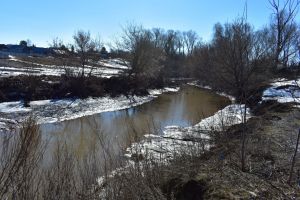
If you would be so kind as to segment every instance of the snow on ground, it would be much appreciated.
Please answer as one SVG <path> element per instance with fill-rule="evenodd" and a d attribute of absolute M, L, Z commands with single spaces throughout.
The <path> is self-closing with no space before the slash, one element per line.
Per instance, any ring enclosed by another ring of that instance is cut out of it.
<path fill-rule="evenodd" d="M 36 116 L 38 123 L 53 123 L 55 122 L 69 120 L 81 117 L 109 111 L 114 111 L 124 109 L 135 106 L 137 106 L 150 101 L 155 98 L 160 94 L 164 92 L 175 92 L 179 90 L 179 88 L 166 88 L 159 90 L 149 90 L 150 95 L 146 96 L 135 96 L 128 98 L 124 96 L 120 96 L 115 98 L 107 97 L 92 98 L 80 99 L 69 99 L 32 101 L 29 103 L 30 107 L 24 107 L 22 101 L 0 103 L 0 129 L 6 128 L 4 125 L 6 120 L 14 120 L 15 122 L 22 121 L 27 117 L 31 115 Z"/>
<path fill-rule="evenodd" d="M 71 71 L 76 74 L 81 73 L 81 68 L 74 67 L 70 66 L 65 66 L 45 65 L 21 60 L 11 56 L 10 60 L 27 64 L 32 65 L 32 67 L 12 67 L 0 66 L 0 77 L 5 77 L 23 75 L 23 74 L 28 75 L 37 75 L 35 76 L 45 75 L 60 76 L 66 72 L 66 70 Z M 85 66 L 85 73 L 87 74 L 91 73 L 93 75 L 100 77 L 104 77 L 108 78 L 119 75 L 129 68 L 125 64 L 125 62 L 119 59 L 106 59 L 108 60 L 103 60 L 98 63 L 104 67 L 99 67 Z"/>
<path fill-rule="evenodd" d="M 138 155 L 141 155 L 158 159 L 166 159 L 173 158 L 178 153 L 182 151 L 186 153 L 190 151 L 195 151 L 195 144 L 204 144 L 201 142 L 209 139 L 208 133 L 212 131 L 219 131 L 226 127 L 236 124 L 242 123 L 245 109 L 245 105 L 236 104 L 232 104 L 217 112 L 212 116 L 204 119 L 194 126 L 188 127 L 168 126 L 162 135 L 149 134 L 144 136 L 144 139 L 140 142 L 132 144 L 127 150 L 126 157 L 132 158 Z M 286 102 L 299 102 L 300 98 L 300 79 L 294 80 L 278 79 L 273 82 L 269 88 L 264 91 L 263 96 L 263 100 L 273 99 L 283 103 Z M 202 88 L 211 89 L 209 86 L 198 85 L 195 81 L 188 84 Z M 246 120 L 250 118 L 250 111 L 247 107 L 246 112 Z M 228 97 L 234 100 L 234 98 L 226 94 L 218 93 Z M 204 150 L 210 146 L 203 146 Z"/>
<path fill-rule="evenodd" d="M 164 135 L 147 134 L 140 142 L 132 144 L 127 150 L 125 156 L 130 159 L 125 167 L 117 169 L 110 174 L 110 177 L 114 177 L 117 174 L 126 173 L 127 168 L 131 166 L 136 158 L 151 158 L 157 161 L 165 162 L 173 158 L 177 155 L 181 153 L 192 155 L 199 153 L 203 150 L 211 148 L 211 147 L 203 142 L 209 140 L 209 133 L 213 131 L 219 131 L 226 127 L 236 124 L 242 123 L 244 121 L 243 114 L 245 111 L 245 105 L 236 104 L 232 104 L 219 111 L 212 116 L 204 119 L 194 126 L 187 127 L 171 126 L 165 127 Z M 271 99 L 280 102 L 298 102 L 300 99 L 300 79 L 294 80 L 278 79 L 273 82 L 270 87 L 263 92 L 263 100 L 267 100 Z M 212 89 L 208 86 L 198 85 L 196 81 L 188 84 L 207 89 Z M 105 182 L 104 176 L 98 179 L 99 186 L 103 186 Z M 246 121 L 251 117 L 248 107 L 246 110 Z M 228 97 L 228 95 L 224 94 L 223 95 Z"/>
<path fill-rule="evenodd" d="M 124 60 L 120 59 L 108 59 L 106 60 L 102 60 L 98 62 L 100 64 L 105 67 L 109 68 L 122 69 L 126 69 L 124 70 L 128 69 L 129 63 Z"/>
<path fill-rule="evenodd" d="M 197 83 L 199 82 L 195 81 L 192 81 L 194 82 L 186 83 L 189 85 L 198 87 L 203 89 L 212 90 L 212 87 L 211 87 L 207 85 L 203 85 Z M 227 97 L 228 98 L 233 102 L 235 101 L 235 97 L 232 96 L 223 92 L 217 92 L 215 93 L 221 96 Z"/>
<path fill-rule="evenodd" d="M 262 99 L 265 100 L 276 100 L 281 103 L 293 102 L 300 103 L 300 87 L 299 89 L 300 83 L 300 79 L 294 80 L 278 79 L 271 83 L 271 87 L 267 88 L 263 93 L 263 95 Z"/>
<path fill-rule="evenodd" d="M 0 77 L 5 77 L 23 75 L 33 75 L 37 76 L 44 75 L 60 76 L 64 74 L 65 74 L 66 70 L 71 71 L 75 74 L 77 74 L 81 73 L 81 68 L 77 68 L 68 66 L 67 67 L 61 66 L 53 66 L 49 67 L 49 66 L 38 67 L 34 67 L 30 68 L 26 67 L 21 68 L 17 67 L 6 67 L 0 66 Z M 122 71 L 124 70 L 119 69 L 100 67 L 96 67 L 86 66 L 85 69 L 85 74 L 90 74 L 100 77 L 105 77 L 110 78 L 110 77 L 119 75 L 124 72 Z"/>
<path fill-rule="evenodd" d="M 3 129 L 10 128 L 14 128 L 14 125 L 18 124 L 17 123 L 17 121 L 13 119 L 8 119 L 0 117 L 0 130 Z"/>
<path fill-rule="evenodd" d="M 194 126 L 187 127 L 171 126 L 165 127 L 166 129 L 163 135 L 148 134 L 144 136 L 143 140 L 137 143 L 133 143 L 128 149 L 125 155 L 128 159 L 124 167 L 118 168 L 109 173 L 107 177 L 102 176 L 97 179 L 98 184 L 102 189 L 99 196 L 105 198 L 105 192 L 106 178 L 110 179 L 116 176 L 119 176 L 130 171 L 130 167 L 139 165 L 139 168 L 143 168 L 143 163 L 137 163 L 133 160 L 141 158 L 148 158 L 152 161 L 167 163 L 169 160 L 182 153 L 190 155 L 199 155 L 203 150 L 207 150 L 211 147 L 205 143 L 209 138 L 208 133 L 214 130 L 221 130 L 226 127 L 236 124 L 242 123 L 245 109 L 245 105 L 236 104 L 232 104 L 219 111 L 212 116 L 204 119 Z M 246 120 L 251 117 L 249 109 L 246 109 Z"/>
<path fill-rule="evenodd" d="M 210 147 L 204 144 L 205 141 L 209 140 L 209 133 L 213 131 L 220 131 L 229 126 L 236 124 L 242 123 L 245 109 L 245 105 L 236 104 L 232 104 L 217 112 L 212 116 L 202 120 L 197 124 L 193 126 L 188 127 L 168 126 L 162 135 L 149 134 L 144 136 L 144 139 L 140 142 L 132 144 L 127 150 L 125 157 L 132 158 L 138 155 L 149 157 L 159 160 L 172 159 L 176 155 L 182 152 L 187 153 L 193 153 L 201 151 Z M 250 119 L 250 112 L 248 108 L 246 110 L 246 119 Z"/>
<path fill-rule="evenodd" d="M 32 109 L 26 108 L 24 107 L 21 102 L 2 102 L 4 103 L 0 103 L 0 112 L 5 113 L 10 113 L 23 112 L 27 112 L 31 110 Z"/>

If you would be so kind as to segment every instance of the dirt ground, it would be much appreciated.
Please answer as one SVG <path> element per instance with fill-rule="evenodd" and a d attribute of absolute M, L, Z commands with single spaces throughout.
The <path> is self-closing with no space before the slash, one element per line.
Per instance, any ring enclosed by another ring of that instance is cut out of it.
<path fill-rule="evenodd" d="M 300 127 L 300 109 L 290 104 L 281 104 L 274 102 L 268 102 L 260 106 L 262 110 L 259 115 L 255 116 L 247 122 L 246 135 L 247 135 L 246 150 L 246 172 L 241 171 L 241 148 L 241 133 L 243 129 L 242 125 L 237 125 L 230 128 L 225 133 L 219 134 L 216 139 L 217 145 L 198 159 L 186 159 L 180 158 L 171 164 L 172 173 L 167 180 L 164 187 L 167 194 L 176 193 L 176 199 L 300 199 L 300 193 L 299 184 L 300 176 L 300 156 L 298 155 L 296 161 L 291 185 L 287 184 L 289 176 L 291 164 L 291 159 L 295 149 L 297 134 Z"/>

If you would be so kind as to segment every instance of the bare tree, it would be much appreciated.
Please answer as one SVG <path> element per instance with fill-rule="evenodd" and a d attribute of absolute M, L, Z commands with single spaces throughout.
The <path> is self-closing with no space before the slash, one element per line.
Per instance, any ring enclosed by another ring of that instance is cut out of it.
<path fill-rule="evenodd" d="M 178 42 L 177 41 L 177 35 L 175 31 L 173 30 L 168 30 L 165 36 L 165 43 L 164 50 L 167 56 L 170 57 L 174 56 L 176 55 L 178 50 L 177 47 Z"/>
<path fill-rule="evenodd" d="M 214 80 L 218 83 L 215 83 L 218 87 L 230 92 L 235 96 L 237 101 L 243 104 L 247 105 L 252 96 L 252 92 L 258 84 L 260 84 L 264 79 L 258 73 L 262 67 L 268 65 L 268 51 L 266 50 L 264 45 L 260 44 L 260 39 L 261 33 L 255 32 L 251 26 L 247 23 L 246 23 L 244 18 L 242 18 L 237 20 L 233 23 L 222 25 L 216 24 L 210 59 L 212 63 L 209 65 L 213 68 Z M 245 126 L 247 110 L 245 105 L 243 113 L 243 123 L 244 131 L 242 132 L 241 147 L 241 167 L 244 172 L 246 169 L 246 124 Z"/>
<path fill-rule="evenodd" d="M 59 65 L 65 70 L 65 75 L 68 76 L 70 75 L 70 70 L 69 66 L 72 65 L 72 59 L 71 59 L 74 53 L 74 50 L 72 51 L 69 50 L 73 48 L 68 48 L 67 45 L 64 44 L 63 40 L 57 37 L 52 40 L 52 43 L 49 44 L 50 48 L 51 47 L 53 54 L 54 58 L 59 61 Z"/>
<path fill-rule="evenodd" d="M 130 24 L 123 29 L 123 35 L 120 41 L 119 40 L 117 46 L 124 51 L 128 52 L 127 60 L 129 61 L 130 69 L 129 75 L 141 76 L 146 77 L 155 77 L 161 68 L 160 60 L 163 59 L 163 54 L 162 50 L 158 47 L 153 38 L 151 31 L 147 30 L 140 26 Z"/>
<path fill-rule="evenodd" d="M 189 31 L 183 33 L 183 34 L 185 46 L 187 50 L 186 54 L 192 54 L 196 44 L 197 44 L 198 36 L 196 32 L 191 30 Z"/>
<path fill-rule="evenodd" d="M 165 31 L 163 29 L 159 28 L 153 28 L 152 31 L 153 38 L 155 47 L 158 48 L 159 48 L 163 49 L 165 44 L 165 40 L 164 39 L 165 35 Z"/>
<path fill-rule="evenodd" d="M 92 56 L 91 56 L 94 51 L 95 51 L 96 45 L 91 36 L 89 32 L 85 32 L 81 30 L 80 30 L 76 32 L 73 37 L 75 44 L 75 50 L 78 55 L 80 60 L 81 70 L 81 77 L 84 77 L 85 75 L 85 68 L 89 60 Z"/>
<path fill-rule="evenodd" d="M 56 37 L 54 38 L 53 39 L 51 43 L 49 43 L 49 45 L 50 47 L 56 49 L 63 49 L 65 46 L 63 40 L 57 37 Z"/>
<path fill-rule="evenodd" d="M 292 56 L 296 54 L 298 50 L 298 30 L 297 26 L 295 22 L 295 18 L 298 12 L 299 5 L 300 1 L 298 0 L 286 0 L 281 7 L 279 0 L 268 0 L 273 10 L 271 25 L 271 29 L 275 35 L 273 35 L 274 41 L 274 53 L 275 51 L 274 60 L 274 67 L 278 68 L 282 65 L 287 66 Z"/>

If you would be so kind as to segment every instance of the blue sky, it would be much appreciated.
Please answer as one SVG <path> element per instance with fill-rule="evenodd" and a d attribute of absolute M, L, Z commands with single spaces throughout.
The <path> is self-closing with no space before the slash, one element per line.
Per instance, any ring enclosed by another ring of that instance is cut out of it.
<path fill-rule="evenodd" d="M 213 25 L 217 22 L 223 23 L 232 21 L 235 18 L 243 14 L 245 0 L 1 0 L 0 5 L 0 43 L 16 43 L 23 39 L 29 39 L 35 44 L 39 46 L 48 46 L 48 44 L 53 38 L 58 37 L 67 42 L 71 42 L 73 33 L 79 29 L 88 30 L 94 35 L 100 35 L 104 41 L 113 41 L 121 32 L 123 26 L 130 22 L 141 24 L 147 28 L 160 27 L 165 29 L 184 30 L 195 30 L 205 41 L 211 37 Z M 270 17 L 271 10 L 267 0 L 248 0 L 248 19 L 257 29 L 267 23 Z"/>

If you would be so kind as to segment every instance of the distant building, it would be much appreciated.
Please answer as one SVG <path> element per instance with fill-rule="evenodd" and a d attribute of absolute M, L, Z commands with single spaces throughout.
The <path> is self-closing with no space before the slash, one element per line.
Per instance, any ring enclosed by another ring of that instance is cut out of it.
<path fill-rule="evenodd" d="M 9 55 L 16 56 L 35 56 L 39 57 L 52 55 L 52 52 L 53 50 L 49 48 L 45 48 L 32 46 L 29 47 L 24 45 L 15 45 L 7 44 L 9 45 L 1 44 L 0 45 L 0 58 L 5 58 L 9 56 Z"/>

